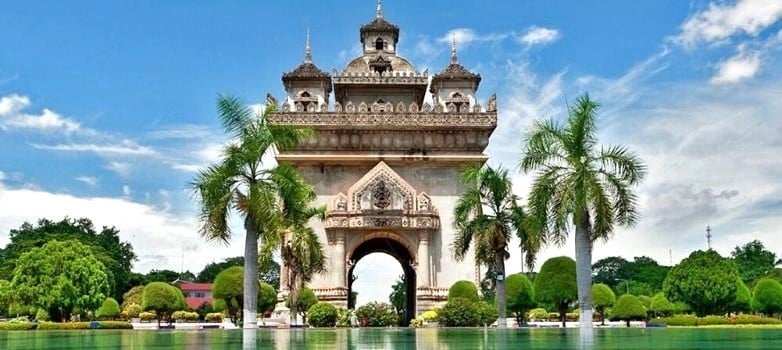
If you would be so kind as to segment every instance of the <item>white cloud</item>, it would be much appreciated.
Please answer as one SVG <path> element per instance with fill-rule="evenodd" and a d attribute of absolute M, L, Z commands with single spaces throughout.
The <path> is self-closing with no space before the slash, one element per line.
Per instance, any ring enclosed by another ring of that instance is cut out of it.
<path fill-rule="evenodd" d="M 504 33 L 491 33 L 482 35 L 477 33 L 472 29 L 468 28 L 457 28 L 449 31 L 443 36 L 436 40 L 439 42 L 451 45 L 454 39 L 459 47 L 466 47 L 475 42 L 491 42 L 504 40 L 512 35 L 512 32 Z"/>
<path fill-rule="evenodd" d="M 0 171 L 0 182 L 4 181 L 6 178 L 6 176 L 4 172 L 2 171 Z"/>
<path fill-rule="evenodd" d="M 79 176 L 74 179 L 76 180 L 84 183 L 91 187 L 95 187 L 98 183 L 98 179 L 96 177 L 88 176 Z"/>
<path fill-rule="evenodd" d="M 124 197 L 130 197 L 132 193 L 130 186 L 126 185 L 123 185 L 122 188 L 122 192 Z"/>
<path fill-rule="evenodd" d="M 725 60 L 717 64 L 716 71 L 711 80 L 712 84 L 727 84 L 740 82 L 754 77 L 760 69 L 760 52 L 756 51 L 750 52 L 743 52 L 746 50 L 740 49 L 736 55 Z"/>
<path fill-rule="evenodd" d="M 104 168 L 117 174 L 124 177 L 129 175 L 132 170 L 132 165 L 128 163 L 116 161 L 110 161 Z"/>
<path fill-rule="evenodd" d="M 206 138 L 212 135 L 211 129 L 207 125 L 191 124 L 179 124 L 175 125 L 170 125 L 155 131 L 148 132 L 146 137 L 153 139 L 201 139 Z"/>
<path fill-rule="evenodd" d="M 72 119 L 66 118 L 51 110 L 44 108 L 40 114 L 30 114 L 22 112 L 30 105 L 29 97 L 16 94 L 11 94 L 0 98 L 0 127 L 4 129 L 14 128 L 25 129 L 30 129 L 43 132 L 48 132 L 57 131 L 65 133 L 71 133 L 81 129 L 80 124 Z"/>
<path fill-rule="evenodd" d="M 125 140 L 118 144 L 103 144 L 81 143 L 46 145 L 33 143 L 32 146 L 38 149 L 58 151 L 69 152 L 84 152 L 107 156 L 152 156 L 156 155 L 155 150 L 149 147 L 139 145 L 132 141 Z"/>
<path fill-rule="evenodd" d="M 535 26 L 531 26 L 526 33 L 522 36 L 517 38 L 517 41 L 522 44 L 529 46 L 540 45 L 544 45 L 552 43 L 560 38 L 560 34 L 558 30 L 542 27 Z"/>
<path fill-rule="evenodd" d="M 734 3 L 722 3 L 712 2 L 705 11 L 698 12 L 680 26 L 681 32 L 673 39 L 678 43 L 690 47 L 700 42 L 711 43 L 723 41 L 737 34 L 744 34 L 755 36 L 782 18 L 782 1 L 776 0 L 740 0 Z"/>
<path fill-rule="evenodd" d="M 152 269 L 170 269 L 178 272 L 183 265 L 185 270 L 200 271 L 206 263 L 242 254 L 242 231 L 237 231 L 240 235 L 231 241 L 231 245 L 218 249 L 198 236 L 195 220 L 191 215 L 177 215 L 161 211 L 154 206 L 141 204 L 122 198 L 92 197 L 80 197 L 37 190 L 23 189 L 6 189 L 0 191 L 0 233 L 0 245 L 4 246 L 8 241 L 7 232 L 18 227 L 24 222 L 34 222 L 43 217 L 56 220 L 66 217 L 77 218 L 86 217 L 91 219 L 96 227 L 107 226 L 115 226 L 120 232 L 120 238 L 131 243 L 139 259 L 134 265 L 134 271 L 145 273 Z M 182 260 L 183 252 L 186 259 Z"/>

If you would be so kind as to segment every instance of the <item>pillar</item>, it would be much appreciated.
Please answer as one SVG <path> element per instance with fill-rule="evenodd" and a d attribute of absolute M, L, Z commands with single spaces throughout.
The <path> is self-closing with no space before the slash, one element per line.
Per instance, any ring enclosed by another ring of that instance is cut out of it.
<path fill-rule="evenodd" d="M 347 287 L 346 280 L 346 273 L 345 240 L 345 232 L 340 230 L 340 231 L 335 232 L 333 249 L 334 255 L 333 259 L 334 263 L 334 270 L 333 274 L 334 278 L 333 283 L 334 283 L 333 287 Z"/>
<path fill-rule="evenodd" d="M 419 233 L 419 237 L 417 259 L 417 284 L 419 288 L 430 286 L 430 268 L 429 264 L 430 260 L 429 247 L 429 231 L 424 231 Z"/>

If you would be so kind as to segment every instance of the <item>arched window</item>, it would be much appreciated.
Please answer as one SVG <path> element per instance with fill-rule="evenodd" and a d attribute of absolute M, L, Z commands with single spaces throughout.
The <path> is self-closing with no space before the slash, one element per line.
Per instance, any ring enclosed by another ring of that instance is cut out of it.
<path fill-rule="evenodd" d="M 377 38 L 375 42 L 375 49 L 377 50 L 381 50 L 385 49 L 385 44 L 382 38 Z"/>
<path fill-rule="evenodd" d="M 306 98 L 311 97 L 310 93 L 306 91 L 304 91 L 300 93 L 300 97 Z"/>

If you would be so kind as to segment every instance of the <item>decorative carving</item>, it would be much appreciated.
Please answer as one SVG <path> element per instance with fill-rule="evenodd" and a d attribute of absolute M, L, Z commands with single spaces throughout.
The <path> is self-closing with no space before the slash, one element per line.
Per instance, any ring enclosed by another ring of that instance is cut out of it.
<path fill-rule="evenodd" d="M 336 102 L 334 106 L 334 112 L 338 113 L 342 112 L 342 104 L 340 102 Z"/>
<path fill-rule="evenodd" d="M 432 106 L 427 102 L 426 101 L 423 105 L 422 111 L 425 113 L 430 113 L 432 110 Z"/>
<path fill-rule="evenodd" d="M 385 105 L 385 112 L 389 113 L 393 113 L 394 112 L 393 108 L 393 104 L 392 106 L 391 102 L 387 102 Z"/>
<path fill-rule="evenodd" d="M 424 192 L 421 193 L 417 195 L 417 210 L 420 212 L 431 212 L 431 201 L 428 195 Z"/>
<path fill-rule="evenodd" d="M 457 107 L 454 103 L 450 102 L 446 104 L 446 106 L 448 113 L 455 113 L 459 111 L 457 111 Z"/>
<path fill-rule="evenodd" d="M 496 94 L 492 94 L 487 103 L 486 111 L 489 112 L 496 112 L 497 110 L 497 98 Z"/>
<path fill-rule="evenodd" d="M 367 114 L 356 114 L 350 111 L 353 107 L 352 102 L 348 102 L 343 113 L 274 113 L 269 118 L 272 123 L 283 125 L 312 126 L 342 126 L 346 127 L 365 126 L 371 127 L 382 126 L 393 126 L 430 127 L 449 127 L 492 128 L 496 126 L 497 118 L 496 113 L 457 113 L 445 115 L 432 113 L 430 105 L 424 103 L 424 110 L 418 113 Z"/>
<path fill-rule="evenodd" d="M 438 103 L 436 105 L 435 103 L 434 109 L 435 113 L 442 113 L 444 109 L 442 105 Z"/>
<path fill-rule="evenodd" d="M 347 211 L 347 204 L 348 202 L 347 197 L 344 193 L 341 193 L 337 194 L 332 202 L 332 209 L 338 211 Z"/>
<path fill-rule="evenodd" d="M 346 106 L 346 112 L 349 113 L 355 113 L 355 106 L 352 101 L 349 101 Z"/>
<path fill-rule="evenodd" d="M 317 104 L 314 102 L 309 102 L 307 105 L 307 111 L 315 112 L 317 109 Z"/>
<path fill-rule="evenodd" d="M 287 102 L 286 101 L 283 105 L 283 112 L 290 112 L 290 104 Z"/>
<path fill-rule="evenodd" d="M 319 112 L 327 112 L 328 110 L 327 104 L 323 103 L 320 104 Z"/>
<path fill-rule="evenodd" d="M 396 112 L 400 113 L 404 113 L 405 111 L 405 104 L 401 101 L 397 104 L 396 111 Z"/>
<path fill-rule="evenodd" d="M 371 112 L 375 113 L 379 113 L 382 109 L 381 110 L 381 105 L 376 101 L 377 102 L 373 102 L 370 108 Z"/>
<path fill-rule="evenodd" d="M 359 105 L 358 110 L 359 113 L 366 113 L 368 110 L 367 104 L 365 102 L 361 102 Z"/>
<path fill-rule="evenodd" d="M 372 204 L 377 208 L 382 210 L 388 208 L 392 203 L 392 194 L 390 190 L 386 186 L 385 182 L 379 181 L 372 190 L 371 194 L 372 196 Z"/>
<path fill-rule="evenodd" d="M 417 113 L 419 110 L 418 104 L 416 102 L 412 102 L 410 105 L 409 112 L 413 113 Z"/>
<path fill-rule="evenodd" d="M 298 112 L 302 112 L 304 111 L 304 107 L 302 103 L 300 102 L 296 102 L 295 105 L 295 111 Z"/>

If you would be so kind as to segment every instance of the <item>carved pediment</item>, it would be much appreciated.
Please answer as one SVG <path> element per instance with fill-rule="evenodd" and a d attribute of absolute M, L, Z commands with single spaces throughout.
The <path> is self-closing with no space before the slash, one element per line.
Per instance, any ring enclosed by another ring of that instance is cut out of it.
<path fill-rule="evenodd" d="M 384 162 L 381 162 L 366 174 L 348 190 L 349 206 L 349 211 L 374 210 L 396 210 L 409 211 L 414 210 L 413 203 L 416 191 L 400 176 Z"/>

